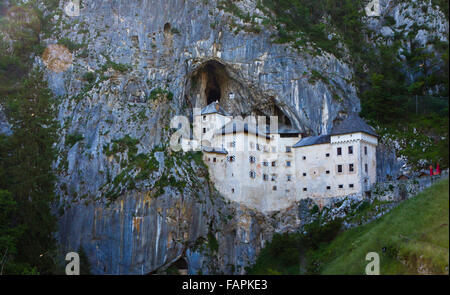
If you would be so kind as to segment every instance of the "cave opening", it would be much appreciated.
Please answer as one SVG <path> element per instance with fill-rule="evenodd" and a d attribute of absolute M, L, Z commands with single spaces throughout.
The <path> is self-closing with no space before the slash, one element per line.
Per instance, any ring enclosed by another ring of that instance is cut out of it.
<path fill-rule="evenodd" d="M 207 106 L 208 105 L 216 101 L 220 102 L 221 96 L 221 89 L 220 85 L 218 81 L 218 76 L 216 70 L 215 71 L 214 65 L 207 65 L 205 69 L 207 73 L 207 82 L 205 90 L 205 94 L 207 102 Z"/>

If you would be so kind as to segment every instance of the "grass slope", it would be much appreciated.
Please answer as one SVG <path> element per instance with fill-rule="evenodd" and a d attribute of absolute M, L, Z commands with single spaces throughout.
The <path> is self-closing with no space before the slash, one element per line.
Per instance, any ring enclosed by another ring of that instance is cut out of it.
<path fill-rule="evenodd" d="M 369 224 L 346 231 L 337 236 L 331 243 L 324 245 L 311 252 L 309 258 L 317 267 L 318 274 L 365 274 L 365 268 L 368 263 L 365 259 L 367 252 L 377 252 L 380 256 L 380 274 L 422 274 L 426 273 L 441 274 L 448 274 L 449 250 L 449 179 L 438 182 L 415 197 L 404 202 L 380 219 Z"/>

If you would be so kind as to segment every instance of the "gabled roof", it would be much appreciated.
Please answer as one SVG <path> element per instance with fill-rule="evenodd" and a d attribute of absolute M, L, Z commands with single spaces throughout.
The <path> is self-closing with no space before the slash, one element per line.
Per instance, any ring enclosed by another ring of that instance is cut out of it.
<path fill-rule="evenodd" d="M 229 153 L 223 148 L 211 147 L 206 147 L 206 146 L 202 148 L 204 152 L 212 153 L 225 154 L 225 155 Z"/>
<path fill-rule="evenodd" d="M 216 130 L 215 134 L 222 135 L 233 133 L 237 133 L 241 132 L 250 133 L 255 135 L 264 137 L 270 140 L 270 136 L 263 132 L 259 130 L 258 129 L 255 125 L 251 124 L 238 120 L 233 120 L 225 125 L 217 131 Z"/>
<path fill-rule="evenodd" d="M 218 101 L 215 101 L 207 106 L 201 110 L 201 115 L 212 114 L 216 113 L 220 114 L 224 116 L 231 116 L 219 105 Z"/>
<path fill-rule="evenodd" d="M 338 135 L 351 133 L 362 132 L 366 133 L 370 135 L 378 137 L 377 133 L 374 130 L 371 126 L 370 126 L 361 118 L 355 113 L 351 113 L 350 115 L 339 124 L 333 127 L 332 132 L 331 130 L 331 135 Z"/>
<path fill-rule="evenodd" d="M 308 137 L 303 138 L 292 147 L 294 148 L 308 146 L 321 144 L 330 143 L 330 135 L 322 135 L 318 136 L 314 136 Z"/>

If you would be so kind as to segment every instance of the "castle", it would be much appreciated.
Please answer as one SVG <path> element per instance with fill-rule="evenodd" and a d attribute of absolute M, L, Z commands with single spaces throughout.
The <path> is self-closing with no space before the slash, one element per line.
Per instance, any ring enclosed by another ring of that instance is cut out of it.
<path fill-rule="evenodd" d="M 208 165 L 211 178 L 219 192 L 227 198 L 263 212 L 278 210 L 288 207 L 295 201 L 305 198 L 320 199 L 358 194 L 365 194 L 376 181 L 376 150 L 378 138 L 374 130 L 356 114 L 351 114 L 339 124 L 335 125 L 330 134 L 317 136 L 303 137 L 298 130 L 282 128 L 258 128 L 263 125 L 251 120 L 233 119 L 216 101 L 202 109 L 200 113 L 194 113 L 194 130 L 197 125 L 200 134 L 193 134 L 201 141 L 190 139 L 181 139 L 181 145 L 184 151 L 188 151 L 195 145 L 202 147 L 204 161 Z"/>

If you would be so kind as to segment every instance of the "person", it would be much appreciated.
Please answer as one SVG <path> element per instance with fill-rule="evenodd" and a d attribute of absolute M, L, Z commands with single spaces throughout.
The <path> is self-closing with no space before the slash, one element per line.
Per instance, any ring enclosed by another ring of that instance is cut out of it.
<path fill-rule="evenodd" d="M 430 176 L 433 176 L 433 171 L 434 173 L 432 165 L 429 166 L 430 172 Z"/>
<path fill-rule="evenodd" d="M 437 168 L 436 169 L 437 175 L 440 175 L 441 173 L 439 163 L 437 163 Z"/>

